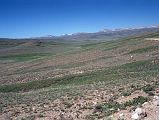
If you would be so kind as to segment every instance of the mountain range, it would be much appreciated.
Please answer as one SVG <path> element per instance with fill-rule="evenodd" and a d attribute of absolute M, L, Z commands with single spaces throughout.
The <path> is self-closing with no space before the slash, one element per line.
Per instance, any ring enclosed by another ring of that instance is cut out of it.
<path fill-rule="evenodd" d="M 159 32 L 159 26 L 152 26 L 150 27 L 133 28 L 116 29 L 112 30 L 108 29 L 104 29 L 100 31 L 93 33 L 80 32 L 80 33 L 67 34 L 58 36 L 50 35 L 39 37 L 23 38 L 20 39 L 22 40 L 52 40 L 57 40 L 74 41 L 85 41 L 96 40 L 100 41 L 102 40 L 106 41 L 119 39 L 127 37 L 136 36 L 144 35 L 145 34 L 150 33 Z M 0 40 L 9 40 L 6 38 L 0 38 Z"/>

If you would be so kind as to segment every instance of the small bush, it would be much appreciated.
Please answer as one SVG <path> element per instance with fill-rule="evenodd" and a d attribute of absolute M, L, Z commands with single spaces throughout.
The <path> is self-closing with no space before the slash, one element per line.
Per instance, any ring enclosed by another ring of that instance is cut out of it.
<path fill-rule="evenodd" d="M 39 118 L 43 118 L 44 116 L 44 115 L 40 113 L 38 116 Z"/>
<path fill-rule="evenodd" d="M 120 94 L 123 96 L 127 96 L 131 95 L 131 92 L 129 92 L 125 91 Z"/>
<path fill-rule="evenodd" d="M 154 91 L 154 87 L 150 85 L 147 85 L 142 88 L 142 89 L 145 93 L 149 93 L 150 91 Z"/>
<path fill-rule="evenodd" d="M 150 96 L 154 96 L 155 94 L 154 93 L 150 91 L 151 92 L 148 92 L 149 97 Z"/>
<path fill-rule="evenodd" d="M 72 104 L 68 102 L 64 102 L 64 104 L 66 108 L 70 108 L 72 105 Z"/>
<path fill-rule="evenodd" d="M 25 118 L 21 118 L 21 120 L 27 120 Z"/>
<path fill-rule="evenodd" d="M 118 109 L 119 107 L 120 109 L 120 104 L 116 102 L 108 102 L 106 103 L 97 105 L 96 108 L 96 110 L 100 111 L 105 113 L 106 116 L 108 116 L 113 113 L 117 111 Z"/>
<path fill-rule="evenodd" d="M 120 103 L 114 101 L 114 102 L 111 101 L 106 103 L 100 104 L 98 104 L 95 108 L 96 110 L 101 112 L 105 114 L 107 116 L 111 115 L 112 113 L 117 112 L 118 109 L 126 109 L 126 107 L 136 106 L 144 103 L 148 101 L 148 98 L 146 97 L 140 96 L 137 98 L 133 98 L 135 99 L 126 102 L 122 104 L 118 104 Z"/>
<path fill-rule="evenodd" d="M 125 107 L 136 106 L 144 103 L 148 101 L 148 98 L 146 97 L 140 96 L 138 98 L 134 98 L 132 101 L 128 101 L 122 105 Z"/>
<path fill-rule="evenodd" d="M 131 85 L 130 87 L 134 90 L 140 90 L 141 89 L 139 85 Z"/>

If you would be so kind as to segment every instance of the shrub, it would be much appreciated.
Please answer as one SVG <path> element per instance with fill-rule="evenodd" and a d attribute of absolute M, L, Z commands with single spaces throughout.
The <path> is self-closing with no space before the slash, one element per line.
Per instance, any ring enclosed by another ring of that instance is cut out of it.
<path fill-rule="evenodd" d="M 149 97 L 150 96 L 154 96 L 155 94 L 154 93 L 150 91 L 151 92 L 148 92 Z"/>
<path fill-rule="evenodd" d="M 115 102 L 110 101 L 106 103 L 96 105 L 95 109 L 98 111 L 101 111 L 99 112 L 105 113 L 106 116 L 108 116 L 115 112 L 117 112 L 118 109 L 125 109 L 127 107 L 136 106 L 144 103 L 148 101 L 148 98 L 146 97 L 140 96 L 136 98 L 135 98 L 132 100 L 126 102 L 122 104 L 118 104 L 120 103 L 113 101 Z"/>
<path fill-rule="evenodd" d="M 150 91 L 154 91 L 154 87 L 151 85 L 147 85 L 142 88 L 142 89 L 145 93 L 149 93 Z"/>
<path fill-rule="evenodd" d="M 118 109 L 119 107 L 120 109 L 120 104 L 119 103 L 110 101 L 111 102 L 103 103 L 105 104 L 100 104 L 95 107 L 96 109 L 97 110 L 105 113 L 106 117 L 107 116 L 117 111 Z"/>
<path fill-rule="evenodd" d="M 124 108 L 125 107 L 136 106 L 144 103 L 148 101 L 148 98 L 147 97 L 139 96 L 138 98 L 134 98 L 132 101 L 128 101 L 125 103 L 123 103 Z"/>
<path fill-rule="evenodd" d="M 123 96 L 127 96 L 131 95 L 131 92 L 129 92 L 125 91 L 120 94 Z"/>

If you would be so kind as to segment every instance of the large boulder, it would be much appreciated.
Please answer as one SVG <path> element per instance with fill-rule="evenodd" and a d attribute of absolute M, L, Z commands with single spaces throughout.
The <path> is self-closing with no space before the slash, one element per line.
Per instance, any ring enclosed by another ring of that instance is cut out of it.
<path fill-rule="evenodd" d="M 147 116 L 145 109 L 141 108 L 142 107 L 137 107 L 131 117 L 131 118 L 135 120 L 139 120 Z"/>
<path fill-rule="evenodd" d="M 135 114 L 136 112 L 139 116 L 140 115 L 147 113 L 144 111 L 146 110 L 139 107 L 138 106 L 135 110 Z"/>
<path fill-rule="evenodd" d="M 132 119 L 136 120 L 140 120 L 141 118 L 138 114 L 134 112 L 131 116 Z"/>

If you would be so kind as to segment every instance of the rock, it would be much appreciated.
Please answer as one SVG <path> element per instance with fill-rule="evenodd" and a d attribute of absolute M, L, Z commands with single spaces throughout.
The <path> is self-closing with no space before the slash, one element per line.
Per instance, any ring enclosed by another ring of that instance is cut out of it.
<path fill-rule="evenodd" d="M 130 56 L 132 60 L 134 57 L 133 55 Z"/>
<path fill-rule="evenodd" d="M 153 103 L 155 106 L 159 106 L 159 101 L 155 101 L 157 100 L 153 101 Z"/>
<path fill-rule="evenodd" d="M 132 119 L 137 120 L 141 119 L 139 115 L 137 113 L 133 113 L 131 117 Z"/>
<path fill-rule="evenodd" d="M 123 117 L 125 115 L 122 113 L 118 115 L 120 116 L 118 117 Z"/>
<path fill-rule="evenodd" d="M 95 101 L 91 102 L 95 105 L 98 103 Z"/>
<path fill-rule="evenodd" d="M 159 100 L 159 96 L 154 96 L 154 99 Z"/>
<path fill-rule="evenodd" d="M 36 110 L 35 106 L 32 106 L 31 110 L 32 108 L 32 111 L 36 111 Z"/>
<path fill-rule="evenodd" d="M 158 94 L 159 93 L 159 89 L 156 89 L 156 93 Z"/>
<path fill-rule="evenodd" d="M 145 114 L 145 110 L 139 107 L 137 109 L 136 107 L 135 113 L 139 114 L 137 115 Z"/>
<path fill-rule="evenodd" d="M 145 109 L 139 107 L 135 109 L 135 111 L 132 116 L 132 119 L 137 119 L 135 120 L 141 119 L 147 116 L 146 111 L 145 113 Z"/>
<path fill-rule="evenodd" d="M 141 105 L 144 106 L 145 106 L 149 103 L 147 102 L 146 102 Z"/>
<path fill-rule="evenodd" d="M 119 115 L 119 119 L 124 119 L 124 114 L 122 113 L 120 114 Z"/>
<path fill-rule="evenodd" d="M 154 96 L 153 100 L 153 104 L 156 106 L 159 106 L 159 96 Z"/>
<path fill-rule="evenodd" d="M 117 111 L 119 112 L 120 110 L 118 107 Z"/>
<path fill-rule="evenodd" d="M 155 106 L 159 106 L 159 100 L 154 100 L 153 103 Z"/>

